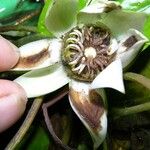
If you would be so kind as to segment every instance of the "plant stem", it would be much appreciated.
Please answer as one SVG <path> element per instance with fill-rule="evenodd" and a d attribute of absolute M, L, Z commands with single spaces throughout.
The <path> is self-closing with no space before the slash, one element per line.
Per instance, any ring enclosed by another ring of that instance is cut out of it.
<path fill-rule="evenodd" d="M 123 108 L 114 108 L 112 109 L 112 113 L 114 117 L 112 118 L 116 119 L 120 118 L 120 117 L 132 114 L 139 113 L 141 112 L 150 110 L 150 102 L 148 102 L 134 106 Z M 134 73 L 129 72 L 124 74 L 124 78 L 125 80 L 134 81 L 142 85 L 148 89 L 150 90 L 150 79 L 147 78 L 142 75 L 141 75 Z"/>
<path fill-rule="evenodd" d="M 134 73 L 129 72 L 124 74 L 124 78 L 125 80 L 134 81 L 142 85 L 148 89 L 150 90 L 150 79 L 147 78 L 142 75 Z"/>
<path fill-rule="evenodd" d="M 107 142 L 107 138 L 106 138 L 103 143 L 103 150 L 108 150 Z"/>
<path fill-rule="evenodd" d="M 112 113 L 114 117 L 114 119 L 118 119 L 120 117 L 132 114 L 139 113 L 141 112 L 150 110 L 150 102 L 145 102 L 147 103 L 136 105 L 137 106 L 133 106 L 125 108 L 114 108 L 112 109 Z"/>
<path fill-rule="evenodd" d="M 18 25 L 34 17 L 39 15 L 41 11 L 41 9 L 37 9 L 39 10 L 36 10 L 28 14 L 26 14 L 18 19 L 16 21 L 15 25 Z"/>
<path fill-rule="evenodd" d="M 15 135 L 11 140 L 5 149 L 6 150 L 12 150 L 16 148 L 16 147 L 23 138 L 26 133 L 27 132 L 35 117 L 40 107 L 43 100 L 43 98 L 36 98 L 33 102 L 33 103 L 23 123 L 18 131 Z"/>
<path fill-rule="evenodd" d="M 34 32 L 36 33 L 37 32 L 37 28 L 32 26 L 28 26 L 16 25 L 7 25 L 9 26 L 4 26 L 0 27 L 0 32 L 4 32 L 13 31 L 21 31 Z"/>

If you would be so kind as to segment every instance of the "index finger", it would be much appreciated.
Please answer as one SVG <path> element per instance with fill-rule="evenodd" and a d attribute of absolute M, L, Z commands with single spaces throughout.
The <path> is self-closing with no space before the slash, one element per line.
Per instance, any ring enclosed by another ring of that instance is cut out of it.
<path fill-rule="evenodd" d="M 19 56 L 18 48 L 7 40 L 5 39 L 1 36 L 0 37 L 0 72 L 2 71 L 6 71 L 10 69 L 14 66 L 15 66 L 17 62 L 18 62 Z"/>

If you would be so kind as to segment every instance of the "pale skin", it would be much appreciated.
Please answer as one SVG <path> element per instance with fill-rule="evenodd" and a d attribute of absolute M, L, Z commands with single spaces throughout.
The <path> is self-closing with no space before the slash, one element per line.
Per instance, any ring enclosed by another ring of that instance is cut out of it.
<path fill-rule="evenodd" d="M 20 118 L 24 111 L 26 106 L 27 100 L 26 94 L 23 88 L 16 83 L 12 81 L 1 79 L 0 80 L 0 133 L 4 131 L 10 127 Z M 0 36 L 0 72 L 6 71 L 10 70 L 13 66 L 15 66 L 19 59 L 19 55 L 18 48 L 7 40 Z"/>

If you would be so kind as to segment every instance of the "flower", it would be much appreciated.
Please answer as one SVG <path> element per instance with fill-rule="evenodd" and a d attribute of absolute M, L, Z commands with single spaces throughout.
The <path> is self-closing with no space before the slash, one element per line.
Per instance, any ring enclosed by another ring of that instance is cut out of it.
<path fill-rule="evenodd" d="M 19 62 L 13 70 L 31 70 L 15 80 L 18 83 L 25 89 L 29 98 L 43 95 L 52 92 L 69 83 L 69 101 L 74 111 L 83 123 L 90 133 L 94 143 L 94 147 L 97 148 L 103 141 L 106 135 L 107 130 L 106 101 L 105 93 L 102 88 L 109 87 L 117 90 L 123 93 L 125 92 L 124 87 L 122 74 L 123 68 L 127 68 L 132 62 L 143 46 L 148 40 L 141 32 L 144 24 L 147 18 L 145 14 L 141 13 L 127 12 L 122 10 L 120 5 L 115 2 L 103 0 L 93 0 L 89 5 L 89 2 L 85 3 L 85 7 L 81 6 L 78 9 L 78 3 L 76 0 L 70 1 L 64 0 L 63 2 L 59 1 L 56 1 L 50 5 L 50 1 L 46 1 L 50 7 L 45 6 L 48 10 L 44 19 L 46 26 L 56 38 L 41 40 L 29 43 L 20 48 L 21 57 Z M 62 5 L 66 5 L 65 9 Z"/>

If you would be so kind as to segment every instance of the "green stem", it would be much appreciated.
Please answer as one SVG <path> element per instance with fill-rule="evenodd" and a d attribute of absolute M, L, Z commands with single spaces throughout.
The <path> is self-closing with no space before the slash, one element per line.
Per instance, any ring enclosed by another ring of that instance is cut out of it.
<path fill-rule="evenodd" d="M 148 89 L 150 90 L 150 79 L 147 78 L 142 75 L 134 73 L 129 72 L 124 74 L 124 78 L 125 80 L 134 81 L 142 85 Z"/>
<path fill-rule="evenodd" d="M 1 26 L 0 28 L 0 32 L 4 32 L 13 31 L 21 31 L 34 32 L 36 33 L 37 32 L 37 28 L 32 26 L 28 26 L 14 25 L 10 25 L 6 26 Z"/>
<path fill-rule="evenodd" d="M 22 125 L 18 131 L 9 143 L 5 149 L 6 150 L 12 150 L 16 148 L 16 147 L 20 142 L 21 141 L 28 130 L 34 119 L 40 107 L 43 100 L 43 98 L 36 98 L 33 103 L 24 121 Z"/>
<path fill-rule="evenodd" d="M 16 22 L 15 25 L 18 25 L 34 17 L 39 15 L 41 11 L 41 9 L 37 9 L 39 10 L 36 10 L 28 14 L 26 14 L 19 18 L 14 22 Z"/>
<path fill-rule="evenodd" d="M 107 139 L 108 138 L 106 138 L 103 143 L 103 150 L 108 150 Z"/>
<path fill-rule="evenodd" d="M 129 115 L 142 112 L 145 111 L 149 111 L 150 109 L 150 102 L 146 102 L 148 103 L 140 104 L 138 105 L 125 108 L 113 108 L 111 113 L 113 114 L 115 120 L 116 119 L 117 119 L 123 116 Z"/>
<path fill-rule="evenodd" d="M 112 109 L 112 113 L 114 117 L 114 119 L 117 119 L 123 116 L 129 115 L 132 114 L 139 113 L 141 112 L 150 110 L 150 102 L 145 102 L 147 103 L 140 104 L 138 105 L 125 108 L 114 108 Z M 129 72 L 124 74 L 124 79 L 127 80 L 136 82 L 142 85 L 148 89 L 150 90 L 150 79 L 147 78 L 142 75 L 134 73 Z"/>

